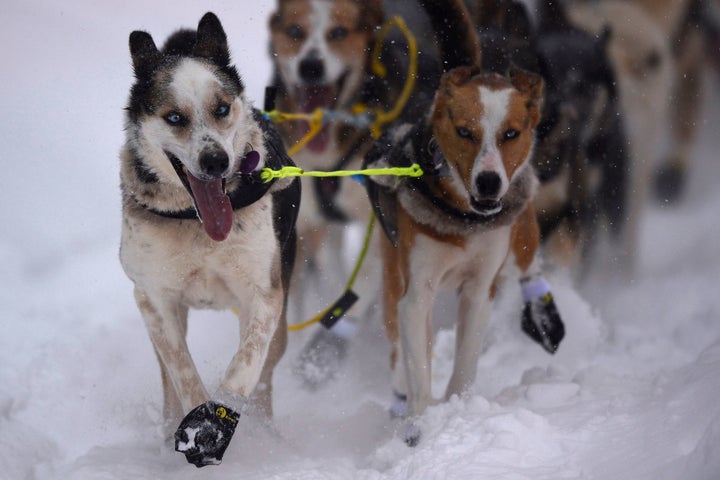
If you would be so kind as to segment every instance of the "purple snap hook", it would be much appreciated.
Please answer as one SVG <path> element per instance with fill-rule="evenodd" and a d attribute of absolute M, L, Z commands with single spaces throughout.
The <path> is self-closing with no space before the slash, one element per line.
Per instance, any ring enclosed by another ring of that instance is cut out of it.
<path fill-rule="evenodd" d="M 245 156 L 240 163 L 240 174 L 251 174 L 257 167 L 259 163 L 260 157 L 258 151 L 252 150 L 247 152 Z"/>

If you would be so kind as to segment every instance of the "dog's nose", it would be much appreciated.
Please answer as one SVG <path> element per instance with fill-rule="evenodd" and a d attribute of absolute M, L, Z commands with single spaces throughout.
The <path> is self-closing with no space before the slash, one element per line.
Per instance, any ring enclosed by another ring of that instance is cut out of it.
<path fill-rule="evenodd" d="M 481 198 L 496 198 L 500 191 L 501 185 L 501 178 L 496 172 L 488 171 L 484 171 L 477 176 L 475 181 L 478 193 Z"/>
<path fill-rule="evenodd" d="M 202 171 L 206 174 L 213 177 L 220 177 L 227 169 L 229 165 L 229 159 L 227 153 L 221 150 L 213 150 L 202 153 L 199 161 Z"/>
<path fill-rule="evenodd" d="M 307 83 L 318 83 L 323 79 L 325 71 L 323 59 L 313 56 L 309 56 L 300 62 L 299 68 L 300 78 Z"/>

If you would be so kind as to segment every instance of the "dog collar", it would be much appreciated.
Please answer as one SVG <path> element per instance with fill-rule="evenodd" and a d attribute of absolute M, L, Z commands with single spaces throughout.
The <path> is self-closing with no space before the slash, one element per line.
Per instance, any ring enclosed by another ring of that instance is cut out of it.
<path fill-rule="evenodd" d="M 451 205 L 443 200 L 431 190 L 427 183 L 420 178 L 411 178 L 409 181 L 409 187 L 417 192 L 433 205 L 436 208 L 451 218 L 462 221 L 466 223 L 486 223 L 494 221 L 499 215 L 503 213 L 503 209 L 488 215 L 484 215 L 476 212 L 461 210 Z"/>

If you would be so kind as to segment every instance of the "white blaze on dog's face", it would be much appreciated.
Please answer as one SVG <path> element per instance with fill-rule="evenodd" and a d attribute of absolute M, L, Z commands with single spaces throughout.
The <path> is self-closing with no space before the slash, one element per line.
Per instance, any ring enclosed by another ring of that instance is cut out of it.
<path fill-rule="evenodd" d="M 259 141 L 253 135 L 250 109 L 232 84 L 223 82 L 222 76 L 218 76 L 215 68 L 203 60 L 184 58 L 175 67 L 159 72 L 157 81 L 158 91 L 155 96 L 154 115 L 142 122 L 141 135 L 145 142 L 152 143 L 153 150 L 161 150 L 173 160 L 179 161 L 192 175 L 201 180 L 227 178 L 238 170 L 238 163 L 251 146 Z M 163 177 L 176 183 L 182 184 L 171 162 L 166 159 L 152 169 L 163 173 Z"/>
<path fill-rule="evenodd" d="M 270 24 L 272 52 L 283 83 L 300 111 L 309 112 L 317 108 L 343 107 L 348 103 L 363 81 L 368 50 L 376 28 L 381 21 L 381 3 L 377 0 L 280 0 L 277 12 L 272 16 Z"/>
<path fill-rule="evenodd" d="M 502 199 L 509 187 L 516 172 L 525 166 L 531 155 L 534 139 L 534 129 L 539 122 L 543 83 L 540 76 L 513 69 L 509 79 L 495 74 L 475 74 L 469 67 L 461 67 L 444 74 L 436 97 L 432 119 L 434 134 L 452 172 L 453 179 L 449 186 L 452 191 L 448 193 L 461 208 L 471 208 L 481 214 L 490 215 L 497 213 L 502 209 Z"/>

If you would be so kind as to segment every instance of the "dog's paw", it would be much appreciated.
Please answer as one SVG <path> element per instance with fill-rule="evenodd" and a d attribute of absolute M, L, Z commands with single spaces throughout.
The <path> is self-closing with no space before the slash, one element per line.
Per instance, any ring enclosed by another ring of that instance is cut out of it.
<path fill-rule="evenodd" d="M 393 391 L 393 400 L 389 409 L 390 417 L 394 419 L 399 418 L 403 418 L 407 417 L 408 413 L 408 407 L 407 396 Z"/>
<path fill-rule="evenodd" d="M 549 353 L 554 354 L 557 350 L 565 334 L 565 328 L 554 301 L 553 295 L 549 292 L 540 297 L 526 302 L 523 311 L 521 324 L 523 331 L 542 346 Z"/>
<path fill-rule="evenodd" d="M 340 369 L 347 354 L 348 339 L 326 328 L 320 327 L 304 347 L 293 366 L 293 373 L 301 379 L 305 387 L 311 390 L 319 388 L 334 378 Z"/>
<path fill-rule="evenodd" d="M 405 444 L 410 447 L 414 447 L 418 445 L 421 439 L 422 433 L 420 429 L 415 422 L 411 420 L 407 420 L 401 425 L 400 430 L 400 435 Z"/>
<path fill-rule="evenodd" d="M 188 462 L 199 468 L 208 465 L 217 465 L 221 463 L 223 455 L 229 444 L 239 420 L 240 414 L 216 402 L 210 401 L 193 409 L 181 422 L 175 433 L 175 450 L 185 455 Z"/>

